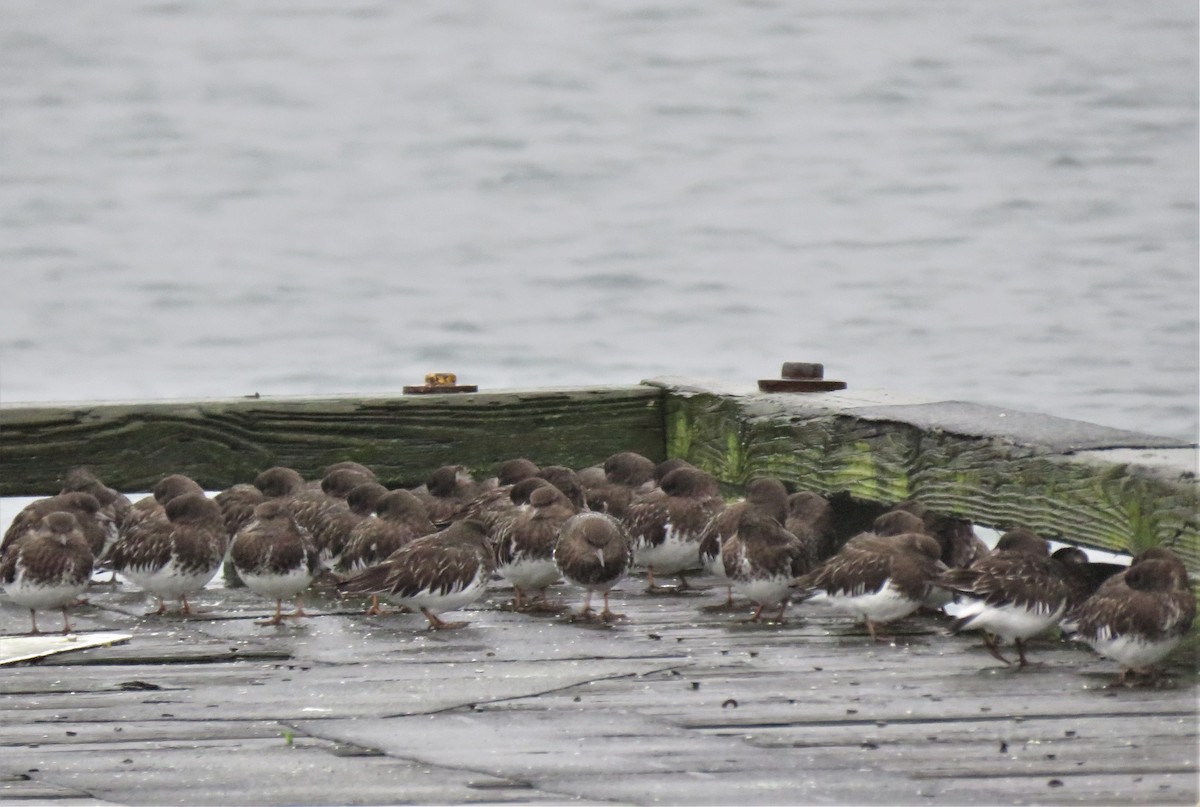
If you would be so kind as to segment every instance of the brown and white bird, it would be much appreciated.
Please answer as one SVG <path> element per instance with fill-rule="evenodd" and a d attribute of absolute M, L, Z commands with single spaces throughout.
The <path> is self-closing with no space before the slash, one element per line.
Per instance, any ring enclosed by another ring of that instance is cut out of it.
<path fill-rule="evenodd" d="M 836 552 L 836 533 L 834 522 L 832 505 L 827 498 L 813 491 L 797 491 L 789 496 L 787 502 L 787 513 L 784 523 L 786 529 L 796 535 L 811 534 L 816 541 L 818 560 L 825 560 Z"/>
<path fill-rule="evenodd" d="M 483 595 L 494 570 L 493 551 L 482 523 L 472 519 L 462 519 L 437 532 L 406 543 L 381 562 L 340 583 L 337 589 L 346 594 L 380 594 L 397 604 L 420 610 L 428 620 L 431 630 L 463 627 L 467 622 L 443 622 L 438 614 L 465 608 Z"/>
<path fill-rule="evenodd" d="M 743 514 L 751 510 L 764 514 L 777 521 L 782 527 L 786 518 L 788 493 L 782 482 L 776 478 L 762 477 L 748 481 L 744 497 L 720 510 L 705 527 L 700 538 L 699 554 L 702 564 L 713 576 L 726 585 L 727 591 L 726 607 L 733 607 L 733 587 L 728 580 L 722 557 L 724 543 L 736 533 Z"/>
<path fill-rule="evenodd" d="M 337 571 L 343 574 L 353 574 L 381 562 L 406 543 L 437 531 L 420 499 L 407 490 L 401 489 L 387 492 L 375 504 L 375 517 L 362 520 L 352 530 L 340 558 Z"/>
<path fill-rule="evenodd" d="M 149 496 L 144 497 L 133 503 L 125 512 L 125 517 L 119 526 L 121 536 L 144 521 L 151 519 L 165 519 L 165 504 L 173 498 L 185 494 L 197 494 L 204 495 L 205 491 L 196 481 L 184 474 L 170 474 L 158 480 L 152 487 Z"/>
<path fill-rule="evenodd" d="M 591 600 L 594 593 L 603 593 L 604 607 L 599 617 L 606 621 L 621 617 L 610 610 L 609 597 L 612 589 L 626 574 L 632 562 L 632 548 L 627 530 L 621 522 L 607 514 L 591 511 L 583 511 L 573 516 L 563 524 L 554 548 L 554 560 L 559 571 L 570 583 L 584 588 L 585 595 L 580 617 L 588 618 L 592 615 Z"/>
<path fill-rule="evenodd" d="M 422 502 L 435 525 L 444 526 L 465 515 L 465 510 L 480 493 L 480 487 L 468 469 L 462 465 L 453 464 L 440 466 L 432 472 L 423 485 L 411 490 Z"/>
<path fill-rule="evenodd" d="M 950 568 L 966 568 L 980 558 L 990 553 L 989 547 L 974 531 L 972 523 L 967 519 L 942 514 L 932 510 L 919 501 L 909 500 L 895 505 L 894 511 L 907 511 L 922 519 L 925 526 L 925 531 L 937 540 L 942 548 L 942 561 Z"/>
<path fill-rule="evenodd" d="M 53 512 L 68 512 L 75 516 L 78 526 L 88 543 L 94 558 L 100 558 L 113 538 L 112 523 L 102 512 L 100 502 L 90 493 L 74 491 L 34 500 L 16 514 L 0 542 L 0 553 L 22 536 L 36 532 L 45 516 Z"/>
<path fill-rule="evenodd" d="M 192 613 L 187 597 L 200 591 L 212 580 L 224 560 L 228 542 L 228 536 L 219 506 L 202 493 L 189 493 L 170 499 L 165 506 L 165 518 L 145 520 L 129 528 L 113 546 L 109 558 L 113 569 L 158 599 L 157 615 L 167 612 L 166 600 L 179 599 L 183 615 Z"/>
<path fill-rule="evenodd" d="M 131 505 L 131 500 L 124 494 L 104 484 L 102 480 L 86 467 L 78 466 L 69 470 L 65 475 L 60 493 L 82 492 L 94 496 L 100 504 L 99 515 L 107 533 L 107 547 L 111 546 L 118 536 L 119 525 L 123 522 Z"/>
<path fill-rule="evenodd" d="M 495 476 L 485 480 L 476 496 L 467 504 L 461 512 L 462 517 L 482 520 L 490 529 L 492 521 L 499 515 L 512 509 L 514 505 L 511 492 L 516 484 L 528 484 L 528 480 L 533 479 L 540 469 L 535 463 L 525 458 L 515 458 L 501 463 Z M 537 479 L 538 484 L 545 480 Z"/>
<path fill-rule="evenodd" d="M 878 640 L 877 627 L 905 617 L 916 611 L 926 599 L 934 582 L 945 567 L 940 561 L 940 546 L 928 535 L 912 533 L 886 537 L 865 533 L 851 539 L 839 551 L 793 583 L 802 598 L 809 601 L 826 603 L 838 610 L 853 614 L 863 621 L 872 640 Z"/>
<path fill-rule="evenodd" d="M 0 557 L 0 579 L 8 596 L 16 603 L 30 610 L 32 634 L 40 633 L 36 620 L 37 610 L 62 609 L 64 634 L 72 631 L 67 609 L 87 587 L 93 571 L 94 554 L 73 512 L 53 511 L 42 516 L 36 525 L 6 544 Z"/>
<path fill-rule="evenodd" d="M 785 610 L 794 591 L 790 586 L 794 579 L 808 573 L 816 565 L 816 540 L 810 536 L 800 537 L 787 531 L 778 519 L 760 510 L 749 508 L 742 513 L 733 532 L 725 542 L 721 554 L 725 577 L 739 594 L 755 604 L 756 609 L 750 621 L 758 622 L 765 608 L 778 608 L 777 621 L 783 621 Z"/>
<path fill-rule="evenodd" d="M 532 490 L 527 504 L 515 509 L 509 517 L 497 523 L 493 533 L 496 556 L 496 573 L 513 585 L 514 597 L 513 608 L 518 609 L 526 607 L 530 597 L 534 602 L 545 601 L 547 587 L 558 581 L 561 575 L 554 561 L 554 550 L 560 529 L 577 512 L 566 495 L 552 485 L 544 485 Z"/>
<path fill-rule="evenodd" d="M 565 466 L 559 465 L 548 465 L 539 469 L 535 476 L 549 482 L 565 494 L 575 509 L 581 511 L 588 508 L 588 504 L 583 486 L 576 471 Z"/>
<path fill-rule="evenodd" d="M 589 509 L 610 514 L 619 519 L 623 518 L 640 488 L 653 480 L 655 465 L 653 461 L 638 452 L 625 451 L 610 455 L 603 464 L 601 477 L 589 483 L 584 481 L 582 472 L 580 476 Z"/>
<path fill-rule="evenodd" d="M 434 533 L 438 530 L 430 520 L 422 502 L 408 490 L 389 491 L 377 501 L 375 508 L 376 517 L 363 519 L 351 531 L 335 570 L 342 575 L 353 575 L 384 561 L 399 548 L 415 539 Z M 381 613 L 378 594 L 372 594 L 366 613 L 372 615 Z"/>
<path fill-rule="evenodd" d="M 1061 564 L 1051 558 L 1049 542 L 1023 527 L 1004 533 L 991 553 L 975 561 L 969 568 L 950 568 L 940 576 L 937 584 L 958 596 L 961 604 L 951 629 L 952 634 L 968 629 L 984 631 L 985 647 L 992 656 L 1007 664 L 1011 663 L 998 649 L 999 640 L 1010 639 L 1017 649 L 1020 667 L 1026 667 L 1025 640 L 1048 630 L 1057 624 L 1071 602 L 1071 591 Z"/>
<path fill-rule="evenodd" d="M 1068 633 L 1090 645 L 1099 655 L 1112 659 L 1121 665 L 1121 674 L 1111 685 L 1126 685 L 1130 675 L 1153 676 L 1155 666 L 1178 646 L 1189 631 L 1195 618 L 1196 602 L 1185 567 L 1178 557 L 1167 548 L 1153 548 L 1135 557 L 1128 568 L 1104 581 L 1091 596 L 1069 614 L 1064 626 Z"/>
<path fill-rule="evenodd" d="M 716 514 L 725 507 L 715 477 L 703 471 L 692 467 L 680 467 L 663 477 L 660 494 L 645 496 L 631 505 L 625 519 L 634 552 L 634 564 L 647 570 L 647 592 L 657 591 L 655 576 L 678 575 L 680 582 L 677 590 L 686 590 L 689 586 L 684 573 L 700 567 L 700 540 L 705 528 Z"/>
<path fill-rule="evenodd" d="M 230 558 L 239 576 L 250 590 L 275 602 L 274 616 L 258 624 L 280 625 L 285 617 L 282 612 L 282 600 L 295 597 L 296 609 L 286 617 L 304 617 L 303 594 L 320 569 L 319 551 L 310 533 L 299 525 L 283 500 L 271 499 L 255 507 L 254 518 L 235 535 L 229 550 Z"/>

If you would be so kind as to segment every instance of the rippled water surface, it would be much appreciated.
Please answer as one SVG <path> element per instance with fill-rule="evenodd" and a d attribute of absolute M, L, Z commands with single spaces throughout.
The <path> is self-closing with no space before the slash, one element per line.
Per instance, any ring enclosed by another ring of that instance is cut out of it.
<path fill-rule="evenodd" d="M 1197 9 L 1195 2 L 1122 3 L 676 2 L 121 2 L 58 4 L 4 0 L 0 42 L 0 400 L 13 401 L 390 392 L 440 369 L 485 388 L 627 383 L 665 374 L 747 380 L 776 375 L 782 360 L 824 361 L 828 375 L 868 387 L 1001 404 L 1195 440 L 1198 390 Z"/>

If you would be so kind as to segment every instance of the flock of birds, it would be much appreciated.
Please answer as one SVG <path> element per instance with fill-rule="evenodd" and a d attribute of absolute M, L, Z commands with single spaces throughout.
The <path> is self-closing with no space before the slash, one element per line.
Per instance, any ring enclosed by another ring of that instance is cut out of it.
<path fill-rule="evenodd" d="M 1093 563 L 1076 547 L 1051 552 L 1049 542 L 1025 528 L 1013 529 L 990 550 L 967 521 L 934 514 L 917 502 L 903 502 L 877 519 L 872 528 L 838 544 L 830 501 L 810 491 L 790 492 L 777 478 L 752 479 L 737 502 L 723 499 L 715 477 L 679 459 L 657 464 L 637 453 L 621 452 L 580 471 L 515 458 L 500 465 L 494 477 L 478 483 L 463 466 L 442 466 L 417 488 L 388 490 L 367 467 L 349 461 L 330 466 L 319 481 L 307 481 L 293 468 L 273 467 L 212 497 L 185 475 L 166 476 L 135 504 L 82 467 L 67 472 L 61 493 L 32 502 L 17 514 L 0 543 L 0 579 L 10 599 L 30 610 L 33 633 L 38 633 L 37 610 L 62 609 L 65 633 L 70 630 L 68 612 L 100 569 L 119 575 L 158 598 L 161 615 L 174 600 L 189 614 L 188 597 L 203 589 L 226 563 L 250 590 L 275 602 L 274 614 L 264 625 L 303 615 L 303 592 L 321 578 L 331 579 L 343 596 L 371 597 L 370 613 L 380 612 L 379 598 L 422 613 L 434 630 L 462 626 L 439 615 L 469 606 L 499 577 L 511 584 L 516 610 L 551 609 L 546 589 L 564 579 L 586 592 L 577 618 L 613 620 L 608 592 L 633 569 L 644 569 L 649 591 L 686 590 L 688 572 L 705 569 L 726 587 L 730 607 L 736 594 L 754 605 L 753 622 L 772 611 L 779 622 L 793 602 L 823 601 L 862 620 L 873 640 L 882 626 L 926 608 L 939 611 L 954 603 L 951 631 L 981 630 L 989 653 L 1009 665 L 1001 642 L 1014 645 L 1019 667 L 1027 664 L 1025 640 L 1058 627 L 1122 665 L 1117 684 L 1152 679 L 1155 665 L 1179 644 L 1193 623 L 1197 603 L 1183 562 L 1167 548 L 1148 549 L 1125 565 Z M 678 586 L 664 589 L 658 581 L 674 575 Z M 294 598 L 295 612 L 283 614 L 283 601 Z M 604 598 L 598 614 L 591 605 L 594 594 Z"/>

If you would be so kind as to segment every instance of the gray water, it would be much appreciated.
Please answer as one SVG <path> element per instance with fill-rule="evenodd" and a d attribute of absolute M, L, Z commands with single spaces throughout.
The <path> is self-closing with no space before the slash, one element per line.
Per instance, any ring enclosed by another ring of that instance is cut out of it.
<path fill-rule="evenodd" d="M 395 393 L 436 369 L 485 388 L 635 383 L 660 374 L 744 381 L 776 376 L 782 360 L 817 361 L 850 385 L 990 403 L 1196 440 L 1198 384 L 1198 12 L 1196 2 L 759 2 L 544 0 L 533 2 L 19 2 L 0 0 L 0 401 Z"/>

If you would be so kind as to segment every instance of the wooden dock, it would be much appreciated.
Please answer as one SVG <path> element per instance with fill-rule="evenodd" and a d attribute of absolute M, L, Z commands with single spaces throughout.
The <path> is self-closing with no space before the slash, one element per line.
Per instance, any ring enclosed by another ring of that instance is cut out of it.
<path fill-rule="evenodd" d="M 441 464 L 462 463 L 482 478 L 507 459 L 523 455 L 538 463 L 581 468 L 628 449 L 657 460 L 680 456 L 716 475 L 733 495 L 754 475 L 775 475 L 791 486 L 833 496 L 842 522 L 863 523 L 897 502 L 916 497 L 933 510 L 999 530 L 1024 525 L 1049 538 L 1110 551 L 1134 553 L 1157 543 L 1172 546 L 1194 574 L 1200 573 L 1200 495 L 1195 444 L 1083 422 L 963 402 L 915 398 L 877 390 L 763 394 L 751 385 L 664 378 L 624 387 L 544 389 L 386 397 L 272 398 L 118 403 L 0 404 L 0 496 L 46 495 L 56 492 L 65 469 L 83 463 L 119 491 L 144 491 L 167 473 L 185 473 L 213 491 L 250 480 L 267 466 L 288 464 L 310 478 L 335 461 L 354 460 L 369 466 L 388 487 L 415 487 Z"/>
<path fill-rule="evenodd" d="M 312 597 L 314 616 L 275 629 L 254 624 L 269 608 L 243 589 L 209 588 L 198 600 L 210 613 L 196 618 L 141 616 L 153 603 L 131 587 L 97 588 L 74 616 L 79 631 L 120 630 L 133 635 L 126 644 L 76 651 L 0 671 L 0 804 L 264 805 L 508 803 L 743 804 L 1196 804 L 1197 800 L 1197 681 L 1194 659 L 1176 656 L 1160 689 L 1108 689 L 1117 669 L 1084 647 L 1049 638 L 1031 643 L 1032 668 L 1010 670 L 988 656 L 974 636 L 944 636 L 945 619 L 918 617 L 897 624 L 892 641 L 873 644 L 861 628 L 817 605 L 792 606 L 785 625 L 744 625 L 749 610 L 716 612 L 723 588 L 687 595 L 647 595 L 641 578 L 628 578 L 613 596 L 625 619 L 610 627 L 503 610 L 509 592 L 497 587 L 466 614 L 470 627 L 431 633 L 420 615 L 362 616 L 350 603 Z M 7 629 L 23 624 L 28 614 L 0 599 L 0 614 Z M 562 587 L 554 592 L 576 609 L 579 593 Z"/>
<path fill-rule="evenodd" d="M 893 642 L 873 644 L 861 628 L 815 605 L 793 606 L 784 625 L 746 625 L 739 614 L 712 610 L 724 591 L 648 596 L 641 578 L 629 578 L 613 595 L 624 621 L 606 626 L 504 610 L 508 592 L 497 586 L 468 613 L 468 628 L 431 634 L 420 615 L 365 616 L 351 603 L 313 596 L 314 617 L 273 629 L 253 624 L 269 607 L 244 589 L 209 588 L 198 600 L 210 613 L 194 618 L 143 616 L 151 601 L 131 587 L 97 588 L 73 617 L 80 632 L 130 633 L 129 642 L 68 652 L 0 669 L 0 804 L 280 804 L 508 803 L 731 804 L 1193 804 L 1199 800 L 1196 637 L 1168 662 L 1166 683 L 1158 688 L 1108 689 L 1117 666 L 1053 636 L 1030 643 L 1031 669 L 1004 668 L 971 636 L 946 636 L 944 618 L 916 617 L 898 624 Z M 1165 543 L 1200 572 L 1200 500 L 1196 445 L 1089 424 L 954 401 L 918 400 L 875 391 L 764 395 L 747 386 L 667 378 L 625 387 L 525 390 L 403 397 L 0 405 L 0 496 L 56 493 L 63 471 L 82 463 L 120 491 L 142 492 L 167 473 L 187 473 L 211 490 L 250 480 L 271 464 L 290 465 L 311 478 L 333 461 L 356 460 L 370 466 L 389 487 L 415 487 L 438 465 L 461 462 L 481 477 L 512 456 L 580 469 L 626 449 L 654 458 L 683 457 L 717 475 L 731 496 L 757 474 L 830 496 L 844 536 L 903 498 L 996 530 L 1024 524 L 1054 539 L 1126 553 Z M 26 630 L 27 614 L 0 595 L 0 634 Z M 561 587 L 555 592 L 576 609 L 580 594 Z"/>

